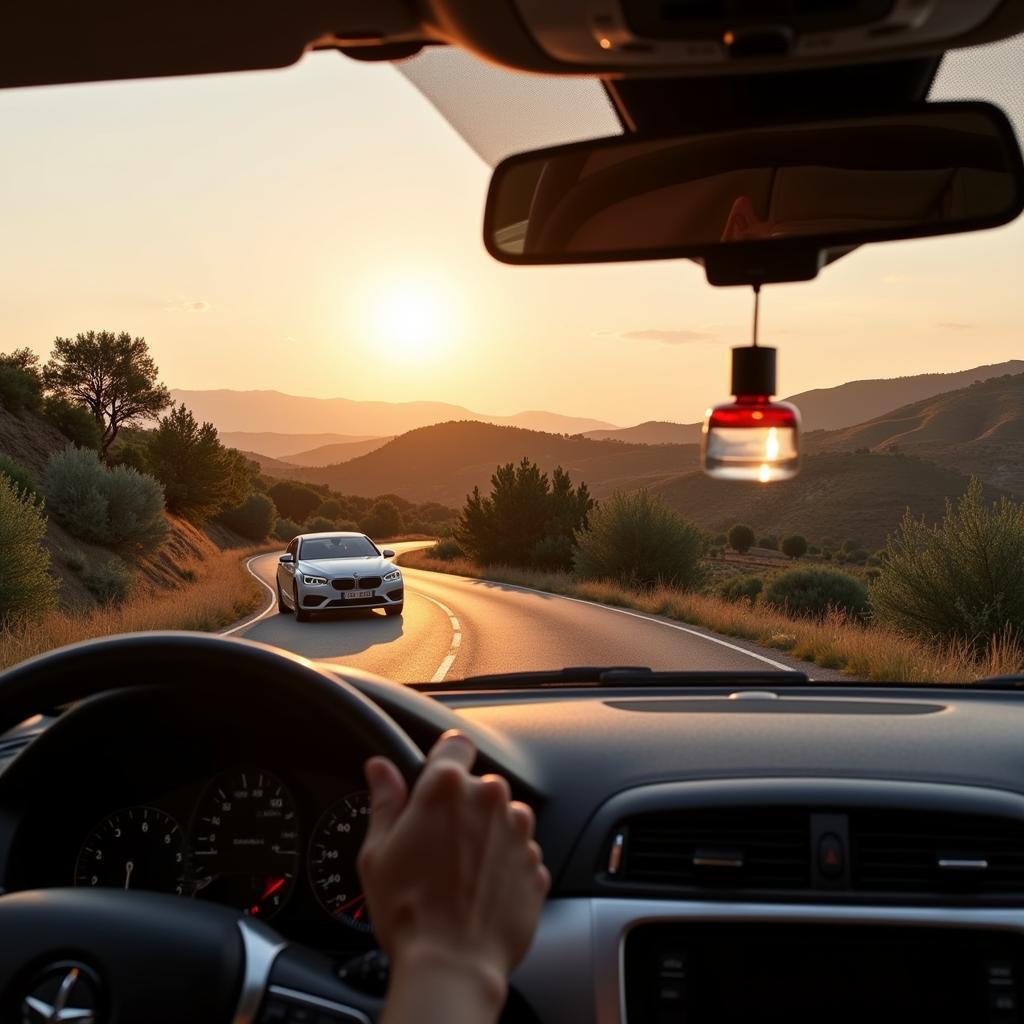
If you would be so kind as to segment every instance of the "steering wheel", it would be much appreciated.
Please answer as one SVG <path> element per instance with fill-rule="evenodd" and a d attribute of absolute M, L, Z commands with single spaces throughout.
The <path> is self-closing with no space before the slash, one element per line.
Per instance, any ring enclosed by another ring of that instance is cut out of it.
<path fill-rule="evenodd" d="M 285 940 L 266 925 L 221 906 L 160 894 L 72 888 L 20 892 L 0 897 L 0 989 L 0 1020 L 76 1024 L 262 1024 L 298 1022 L 368 1024 L 378 1018 L 383 1001 L 340 982 L 329 959 Z M 422 766 L 423 753 L 389 716 L 350 685 L 300 657 L 247 641 L 193 633 L 152 633 L 110 638 L 67 647 L 30 660 L 0 675 L 0 734 L 40 711 L 117 690 L 165 684 L 199 699 L 212 688 L 252 701 L 254 693 L 288 709 L 281 728 L 326 727 L 392 760 L 411 784 Z M 0 779 L 0 792 L 17 781 L 13 765 Z"/>

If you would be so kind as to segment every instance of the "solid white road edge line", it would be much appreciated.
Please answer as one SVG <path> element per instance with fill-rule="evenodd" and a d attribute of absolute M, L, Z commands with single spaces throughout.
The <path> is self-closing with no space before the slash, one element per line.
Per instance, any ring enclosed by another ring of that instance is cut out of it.
<path fill-rule="evenodd" d="M 442 682 L 454 663 L 462 638 L 461 625 L 454 612 L 445 604 L 419 591 L 413 591 L 420 597 L 439 607 L 449 618 L 452 629 L 452 638 L 449 651 L 443 659 L 430 681 L 434 683 Z"/>
<path fill-rule="evenodd" d="M 229 629 L 221 631 L 221 635 L 230 635 L 247 628 L 269 615 L 275 608 L 277 599 L 275 590 L 252 569 L 252 562 L 258 558 L 263 558 L 274 552 L 251 556 L 245 563 L 245 569 L 271 594 L 271 599 L 268 605 L 256 615 Z"/>
<path fill-rule="evenodd" d="M 473 583 L 486 582 L 527 593 L 536 594 L 624 615 L 680 631 L 726 648 L 769 665 L 781 671 L 790 672 L 795 670 L 788 666 L 724 640 L 679 624 L 633 611 L 582 599 L 499 581 L 478 578 L 464 577 L 443 573 L 433 573 L 432 575 Z M 432 572 L 429 570 L 413 569 L 414 572 Z M 440 679 L 433 681 L 443 681 L 443 674 Z"/>

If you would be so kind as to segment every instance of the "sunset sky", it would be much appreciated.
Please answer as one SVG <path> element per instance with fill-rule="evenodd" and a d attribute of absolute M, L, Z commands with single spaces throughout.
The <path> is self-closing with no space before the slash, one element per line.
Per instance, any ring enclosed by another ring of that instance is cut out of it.
<path fill-rule="evenodd" d="M 398 70 L 319 53 L 281 72 L 0 92 L 0 225 L 0 351 L 25 344 L 45 355 L 54 336 L 92 329 L 126 330 L 147 338 L 166 382 L 174 388 L 266 388 L 319 397 L 448 401 L 497 415 L 542 408 L 626 425 L 649 419 L 694 420 L 725 393 L 728 347 L 748 341 L 752 294 L 742 289 L 711 289 L 695 264 L 674 262 L 570 268 L 507 268 L 489 259 L 479 237 L 490 169 Z M 997 232 L 863 249 L 826 271 L 816 283 L 768 288 L 763 301 L 763 339 L 780 347 L 780 393 L 787 394 L 858 378 L 956 370 L 1022 356 L 1024 333 L 1024 221 Z M 947 93 L 1001 99 L 1024 124 L 1024 43 L 1018 40 L 960 65 Z M 988 75 L 1003 74 L 998 95 Z"/>

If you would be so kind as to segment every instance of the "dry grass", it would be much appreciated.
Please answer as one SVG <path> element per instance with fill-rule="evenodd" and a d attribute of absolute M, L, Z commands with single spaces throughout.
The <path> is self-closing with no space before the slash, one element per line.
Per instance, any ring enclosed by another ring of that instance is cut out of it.
<path fill-rule="evenodd" d="M 266 599 L 265 591 L 245 569 L 245 560 L 261 548 L 242 551 L 236 549 L 216 553 L 179 567 L 180 574 L 187 581 L 172 589 L 149 586 L 140 580 L 124 602 L 82 611 L 54 611 L 37 621 L 14 629 L 0 631 L 0 670 L 34 655 L 71 643 L 107 635 L 152 630 L 172 629 L 214 631 L 224 627 L 257 609 Z"/>
<path fill-rule="evenodd" d="M 766 607 L 745 602 L 733 603 L 719 597 L 664 588 L 640 594 L 606 582 L 583 582 L 566 573 L 537 572 L 500 566 L 481 567 L 466 558 L 444 561 L 433 558 L 425 551 L 415 551 L 402 556 L 401 563 L 408 567 L 510 583 L 667 617 L 785 652 L 790 656 L 867 681 L 967 683 L 985 676 L 1024 673 L 1024 649 L 1009 637 L 996 638 L 986 658 L 978 659 L 967 645 L 930 645 L 886 628 L 859 624 L 837 613 L 818 621 L 796 618 Z"/>

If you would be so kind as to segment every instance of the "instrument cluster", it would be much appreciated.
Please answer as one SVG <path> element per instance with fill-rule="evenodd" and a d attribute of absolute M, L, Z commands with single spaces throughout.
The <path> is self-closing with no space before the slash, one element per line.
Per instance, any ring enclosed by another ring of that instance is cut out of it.
<path fill-rule="evenodd" d="M 262 919 L 272 919 L 295 901 L 309 902 L 310 893 L 324 915 L 353 931 L 369 934 L 372 930 L 355 863 L 369 822 L 369 797 L 365 790 L 353 789 L 315 807 L 307 819 L 288 784 L 276 773 L 253 765 L 238 765 L 217 773 L 194 792 L 168 795 L 166 800 L 124 806 L 104 815 L 81 837 L 68 882 L 78 886 L 150 890 L 217 902 Z"/>

